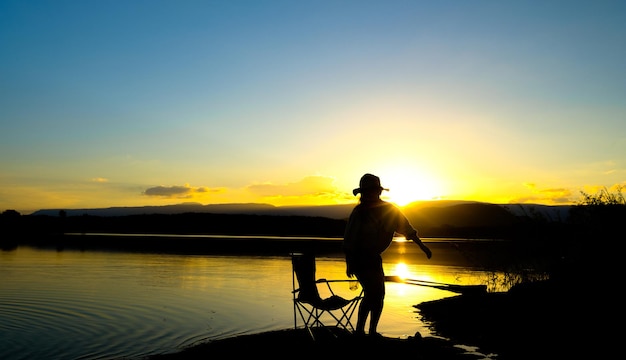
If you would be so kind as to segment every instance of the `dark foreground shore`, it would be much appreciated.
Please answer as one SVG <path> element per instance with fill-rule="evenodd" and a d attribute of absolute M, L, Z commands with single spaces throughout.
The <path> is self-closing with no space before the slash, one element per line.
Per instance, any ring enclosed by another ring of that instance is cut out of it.
<path fill-rule="evenodd" d="M 235 358 L 252 356 L 256 358 L 284 359 L 291 358 L 309 359 L 318 358 L 369 358 L 375 355 L 383 357 L 392 356 L 400 356 L 405 359 L 475 359 L 483 357 L 468 352 L 460 347 L 455 347 L 452 342 L 444 339 L 432 337 L 410 337 L 406 339 L 386 338 L 356 337 L 338 329 L 317 329 L 315 342 L 305 329 L 286 329 L 258 334 L 239 336 L 198 345 L 177 353 L 152 356 L 146 359 L 155 360 L 183 360 L 208 359 L 224 355 Z"/>
<path fill-rule="evenodd" d="M 438 337 L 417 335 L 406 339 L 390 338 L 356 337 L 344 331 L 317 329 L 315 342 L 305 329 L 288 329 L 257 334 L 239 336 L 205 343 L 176 353 L 151 356 L 147 360 L 180 360 L 207 359 L 222 355 L 279 358 L 342 358 L 369 358 L 373 356 L 407 359 L 496 359 L 500 360 L 537 359 L 598 359 L 611 358 L 617 349 L 616 343 L 605 329 L 607 317 L 614 313 L 610 304 L 591 301 L 590 293 L 576 284 L 555 283 L 548 281 L 514 287 L 506 293 L 488 293 L 477 295 L 461 295 L 416 305 L 424 320 L 431 324 Z"/>

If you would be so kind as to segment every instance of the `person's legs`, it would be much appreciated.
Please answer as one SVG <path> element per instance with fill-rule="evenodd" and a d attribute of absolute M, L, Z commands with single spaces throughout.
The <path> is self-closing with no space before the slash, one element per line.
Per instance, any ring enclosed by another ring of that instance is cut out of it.
<path fill-rule="evenodd" d="M 371 312 L 371 294 L 374 294 L 373 288 L 373 284 L 371 271 L 359 271 L 356 273 L 357 279 L 361 285 L 363 289 L 363 298 L 360 304 L 358 311 L 357 323 L 355 329 L 356 334 L 360 335 L 365 334 L 365 327 L 367 319 Z"/>
<path fill-rule="evenodd" d="M 370 310 L 367 297 L 364 294 L 364 297 L 359 307 L 357 316 L 357 321 L 355 331 L 356 334 L 361 335 L 365 333 L 365 326 L 368 315 L 370 312 Z"/>
<path fill-rule="evenodd" d="M 357 278 L 363 288 L 363 299 L 359 308 L 357 323 L 355 331 L 359 334 L 363 334 L 368 316 L 370 316 L 369 329 L 369 334 L 376 334 L 378 325 L 382 312 L 384 301 L 385 292 L 384 275 L 382 267 L 382 260 L 379 256 L 375 257 L 370 256 L 366 259 L 362 259 L 363 261 L 357 273 Z"/>
<path fill-rule="evenodd" d="M 372 279 L 372 283 L 370 289 L 369 307 L 370 313 L 369 334 L 373 335 L 377 334 L 377 327 L 381 316 L 384 304 L 385 291 L 384 276 L 381 272 Z"/>

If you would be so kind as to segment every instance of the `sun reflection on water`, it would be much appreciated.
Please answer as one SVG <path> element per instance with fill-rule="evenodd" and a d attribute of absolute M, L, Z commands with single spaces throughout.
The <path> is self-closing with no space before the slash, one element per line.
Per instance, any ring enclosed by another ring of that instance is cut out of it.
<path fill-rule="evenodd" d="M 401 279 L 405 279 L 410 278 L 410 273 L 408 267 L 405 263 L 396 263 L 394 267 L 394 275 L 400 277 Z"/>

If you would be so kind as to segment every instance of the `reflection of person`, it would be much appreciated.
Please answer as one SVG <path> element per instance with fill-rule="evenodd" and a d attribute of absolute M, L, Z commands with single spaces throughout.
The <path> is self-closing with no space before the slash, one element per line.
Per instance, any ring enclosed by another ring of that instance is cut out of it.
<path fill-rule="evenodd" d="M 346 258 L 346 273 L 351 278 L 356 277 L 363 287 L 364 297 L 358 311 L 358 317 L 355 331 L 356 335 L 365 335 L 365 325 L 368 315 L 370 318 L 368 335 L 373 336 L 381 336 L 377 332 L 377 328 L 383 308 L 385 293 L 385 276 L 382 264 L 382 253 L 390 245 L 395 233 L 404 235 L 407 240 L 411 240 L 417 244 L 430 260 L 432 255 L 431 251 L 420 239 L 416 230 L 397 206 L 380 199 L 381 192 L 388 189 L 383 188 L 378 177 L 371 174 L 364 174 L 360 180 L 359 187 L 353 190 L 354 195 L 361 194 L 360 202 L 353 210 L 349 218 L 344 236 L 343 245 Z"/>

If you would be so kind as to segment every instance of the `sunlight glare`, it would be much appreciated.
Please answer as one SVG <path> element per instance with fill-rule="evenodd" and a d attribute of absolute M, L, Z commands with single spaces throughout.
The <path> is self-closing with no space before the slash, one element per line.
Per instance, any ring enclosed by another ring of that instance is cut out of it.
<path fill-rule="evenodd" d="M 407 279 L 409 276 L 410 272 L 407 265 L 403 263 L 399 263 L 395 265 L 394 270 L 394 274 L 402 279 Z"/>
<path fill-rule="evenodd" d="M 383 195 L 387 200 L 400 206 L 404 206 L 412 202 L 423 200 L 435 200 L 440 199 L 442 195 L 442 191 L 440 183 L 427 174 L 423 174 L 407 169 L 396 169 L 381 175 L 381 180 L 383 187 L 388 188 L 389 192 L 384 192 Z"/>

